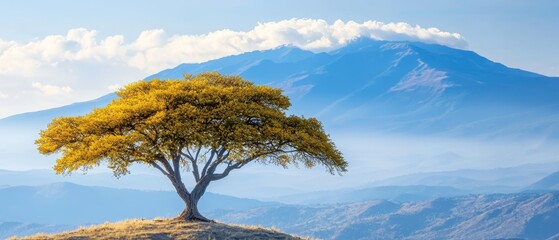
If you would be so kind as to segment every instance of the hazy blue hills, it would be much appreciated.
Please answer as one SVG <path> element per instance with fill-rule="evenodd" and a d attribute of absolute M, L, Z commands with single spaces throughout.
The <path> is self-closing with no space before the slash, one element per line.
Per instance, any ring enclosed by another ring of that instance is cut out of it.
<path fill-rule="evenodd" d="M 164 176 L 154 171 L 153 174 L 137 173 L 123 176 L 117 179 L 111 172 L 91 173 L 85 175 L 77 173 L 70 175 L 56 175 L 54 171 L 45 169 L 21 171 L 0 170 L 0 189 L 2 185 L 6 187 L 13 186 L 38 186 L 63 182 L 69 182 L 81 185 L 109 187 L 114 188 L 124 188 L 142 190 L 173 190 L 172 186 Z"/>
<path fill-rule="evenodd" d="M 136 218 L 172 217 L 177 215 L 185 208 L 175 192 L 165 191 L 146 191 L 100 187 L 83 186 L 70 183 L 55 183 L 41 186 L 19 186 L 0 188 L 0 207 L 0 221 L 46 224 L 81 225 Z M 247 209 L 269 205 L 275 204 L 273 203 L 238 198 L 210 193 L 206 193 L 199 205 L 203 212 L 216 212 Z"/>
<path fill-rule="evenodd" d="M 230 213 L 218 218 L 225 222 L 247 224 L 257 224 L 265 226 L 273 226 L 287 232 L 327 239 L 557 239 L 559 232 L 559 192 L 552 193 L 475 195 L 449 198 L 442 198 L 426 201 L 412 202 L 370 201 L 346 204 L 302 206 L 289 205 L 265 207 Z"/>
<path fill-rule="evenodd" d="M 543 177 L 554 173 L 555 169 L 559 169 L 559 162 L 552 162 L 543 164 L 526 164 L 514 167 L 487 169 L 465 169 L 449 171 L 416 173 L 399 176 L 377 181 L 361 186 L 347 186 L 342 189 L 289 194 L 283 194 L 279 196 L 270 196 L 262 199 L 285 203 L 298 204 L 331 203 L 340 203 L 379 199 L 403 201 L 418 200 L 427 200 L 439 197 L 447 197 L 470 194 L 493 193 L 511 193 L 523 191 L 539 184 L 538 181 L 549 182 L 543 190 L 548 191 L 558 190 L 552 187 L 554 182 L 542 181 Z M 124 188 L 142 190 L 158 190 L 173 191 L 172 187 L 168 180 L 156 172 L 151 173 L 136 173 L 123 176 L 118 180 L 109 172 L 83 174 L 75 174 L 68 176 L 55 175 L 52 170 L 39 170 L 17 171 L 0 170 L 0 189 L 7 187 L 24 185 L 31 186 L 38 186 L 62 182 L 70 182 L 82 185 L 93 186 L 101 186 L 113 188 Z M 220 187 L 233 186 L 246 183 L 234 181 L 224 181 Z M 243 196 L 248 190 L 239 190 L 237 196 Z M 255 191 L 261 188 L 250 188 Z"/>
<path fill-rule="evenodd" d="M 555 191 L 559 189 L 559 175 L 553 171 L 559 168 L 559 161 L 541 164 L 526 164 L 514 167 L 487 169 L 462 169 L 450 171 L 414 173 L 388 178 L 362 186 L 335 190 L 321 191 L 292 194 L 271 199 L 278 202 L 296 204 L 345 203 L 377 199 L 401 201 L 410 201 L 429 200 L 441 197 L 449 197 L 472 194 L 505 193 L 514 193 L 537 189 L 541 192 Z M 542 179 L 542 176 L 550 175 Z"/>
<path fill-rule="evenodd" d="M 526 190 L 531 191 L 559 191 L 559 171 L 558 171 L 544 177 L 543 178 L 527 187 Z"/>
<path fill-rule="evenodd" d="M 113 222 L 133 218 L 142 218 L 151 219 L 157 217 L 173 217 L 177 215 L 184 209 L 184 205 L 175 192 L 167 191 L 151 191 L 85 186 L 65 182 L 36 186 L 8 186 L 0 187 L 0 236 L 0 240 L 12 236 L 24 236 L 39 233 L 53 233 L 75 229 L 76 227 L 105 222 Z M 238 211 L 280 204 L 269 202 L 265 202 L 249 199 L 238 198 L 207 192 L 199 203 L 200 210 L 204 213 L 210 215 L 223 214 L 233 211 Z"/>
<path fill-rule="evenodd" d="M 550 163 L 528 164 L 524 164 L 519 166 L 487 169 L 461 169 L 449 171 L 433 172 L 423 172 L 410 174 L 389 178 L 372 183 L 368 186 L 382 186 L 391 185 L 398 186 L 417 185 L 440 186 L 450 186 L 456 188 L 467 190 L 471 190 L 477 193 L 494 193 L 498 192 L 503 193 L 519 191 L 541 180 L 542 177 L 552 173 L 559 169 L 559 162 L 548 162 Z"/>

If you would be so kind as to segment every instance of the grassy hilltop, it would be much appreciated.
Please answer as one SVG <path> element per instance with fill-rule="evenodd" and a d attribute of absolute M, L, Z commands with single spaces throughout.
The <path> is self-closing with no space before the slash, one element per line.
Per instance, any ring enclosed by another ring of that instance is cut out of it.
<path fill-rule="evenodd" d="M 133 219 L 115 223 L 106 223 L 89 227 L 83 227 L 73 231 L 50 235 L 40 234 L 28 237 L 20 238 L 28 240 L 67 239 L 78 239 L 82 240 L 89 239 L 179 239 L 199 240 L 220 239 L 285 239 L 287 240 L 304 239 L 299 237 L 280 232 L 276 230 L 253 226 L 227 225 L 227 224 L 211 222 L 189 222 L 180 220 L 168 219 L 145 220 L 137 219 Z M 18 238 L 10 238 L 13 240 Z"/>

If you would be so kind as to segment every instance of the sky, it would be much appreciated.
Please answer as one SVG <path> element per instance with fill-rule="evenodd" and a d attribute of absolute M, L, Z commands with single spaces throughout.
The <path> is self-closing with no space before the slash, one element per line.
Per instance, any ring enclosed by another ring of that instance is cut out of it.
<path fill-rule="evenodd" d="M 50 1 L 32 0 L 5 2 L 0 10 L 0 118 L 19 113 L 49 108 L 92 99 L 113 91 L 123 85 L 184 62 L 199 62 L 248 51 L 266 49 L 289 44 L 313 51 L 328 51 L 342 46 L 353 38 L 364 36 L 389 40 L 410 40 L 436 43 L 474 51 L 483 56 L 511 67 L 523 69 L 550 76 L 559 76 L 559 1 L 549 0 L 534 1 L 514 0 L 480 0 L 466 1 L 432 0 L 419 1 L 403 0 L 380 1 L 360 0 L 337 1 L 321 0 L 295 1 L 290 0 L 276 1 L 241 0 L 233 1 L 174 1 L 170 0 L 150 1 L 76 1 L 64 0 Z"/>

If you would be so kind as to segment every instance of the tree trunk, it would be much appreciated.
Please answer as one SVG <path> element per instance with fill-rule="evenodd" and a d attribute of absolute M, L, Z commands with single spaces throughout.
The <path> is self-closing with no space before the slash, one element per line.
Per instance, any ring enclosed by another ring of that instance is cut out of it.
<path fill-rule="evenodd" d="M 174 187 L 177 193 L 186 205 L 185 208 L 180 215 L 175 218 L 188 221 L 197 221 L 212 222 L 209 219 L 201 215 L 198 209 L 198 202 L 205 192 L 210 182 L 213 181 L 215 176 L 213 175 L 204 176 L 202 179 L 197 179 L 200 177 L 196 177 L 197 183 L 192 192 L 188 192 L 188 191 L 181 179 L 179 165 L 179 160 L 173 160 L 174 169 L 164 159 L 158 161 L 164 166 L 162 167 L 156 162 L 152 162 L 152 166 L 153 166 L 159 170 L 170 180 Z M 213 174 L 213 169 L 210 174 Z"/>
<path fill-rule="evenodd" d="M 212 221 L 202 215 L 201 214 L 198 209 L 198 200 L 200 199 L 195 199 L 194 197 L 190 197 L 190 199 L 188 202 L 184 202 L 186 203 L 186 207 L 185 208 L 182 212 L 177 218 L 178 219 L 189 221 L 198 221 L 208 222 Z"/>
<path fill-rule="evenodd" d="M 211 220 L 205 217 L 199 212 L 198 207 L 198 203 L 200 199 L 205 192 L 206 189 L 209 184 L 209 181 L 204 181 L 197 184 L 190 194 L 181 188 L 180 187 L 176 188 L 179 195 L 186 205 L 184 211 L 183 209 L 182 213 L 176 218 L 188 221 L 199 221 L 210 222 Z"/>

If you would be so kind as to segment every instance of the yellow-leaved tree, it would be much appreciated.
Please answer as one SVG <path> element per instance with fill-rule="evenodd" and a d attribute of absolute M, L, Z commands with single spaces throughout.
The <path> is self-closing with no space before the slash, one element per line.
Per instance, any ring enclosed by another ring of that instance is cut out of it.
<path fill-rule="evenodd" d="M 345 172 L 347 164 L 317 119 L 286 115 L 285 111 L 290 105 L 289 99 L 278 89 L 266 86 L 257 86 L 237 76 L 227 76 L 216 73 L 204 73 L 194 76 L 188 75 L 182 80 L 155 80 L 132 83 L 117 92 L 118 97 L 105 107 L 96 109 L 84 116 L 55 118 L 35 141 L 41 154 L 61 153 L 53 169 L 59 174 L 67 174 L 80 169 L 87 170 L 104 163 L 118 176 L 128 173 L 129 168 L 133 163 L 145 164 L 157 169 L 169 179 L 186 206 L 178 218 L 189 220 L 209 221 L 198 210 L 197 204 L 211 182 L 225 178 L 232 171 L 253 162 L 281 165 L 285 167 L 291 164 L 301 164 L 307 167 L 322 165 L 331 173 Z M 191 172 L 194 181 L 192 189 L 188 189 L 183 181 L 183 174 Z"/>

